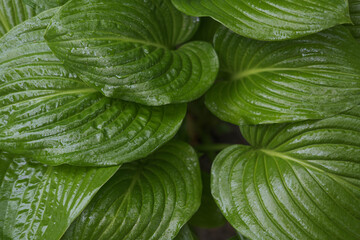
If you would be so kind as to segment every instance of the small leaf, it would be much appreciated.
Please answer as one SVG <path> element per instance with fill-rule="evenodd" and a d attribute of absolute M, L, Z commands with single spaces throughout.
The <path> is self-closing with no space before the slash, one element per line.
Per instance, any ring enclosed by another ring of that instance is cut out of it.
<path fill-rule="evenodd" d="M 224 28 L 220 28 L 214 38 L 215 48 L 219 55 L 221 66 L 221 71 L 226 72 L 225 77 L 216 83 L 206 95 L 205 104 L 216 116 L 225 121 L 235 124 L 253 124 L 276 123 L 314 119 L 319 119 L 337 114 L 360 104 L 360 48 L 349 32 L 343 27 L 338 27 L 300 39 L 281 42 L 265 42 L 244 38 Z"/>
<path fill-rule="evenodd" d="M 54 9 L 43 13 L 19 25 L 0 40 L 0 148 L 10 152 L 32 157 L 36 160 L 46 164 L 54 165 L 67 164 L 86 166 L 98 166 L 115 165 L 145 157 L 173 137 L 180 126 L 186 112 L 186 105 L 170 105 L 158 107 L 150 107 L 124 101 L 106 98 L 94 89 L 87 86 L 74 75 L 65 70 L 61 63 L 48 48 L 43 36 L 50 19 L 58 9 Z"/>
<path fill-rule="evenodd" d="M 189 224 L 197 227 L 204 228 L 214 228 L 223 226 L 227 222 L 220 210 L 217 206 L 211 194 L 210 185 L 210 176 L 207 172 L 202 172 L 202 178 L 203 188 L 200 208 L 198 210 L 194 215 L 189 222 Z"/>
<path fill-rule="evenodd" d="M 23 2 L 23 0 L 0 0 L 0 37 L 1 37 L 9 31 L 15 26 L 37 14 L 39 11 L 32 7 L 28 6 L 26 6 Z"/>
<path fill-rule="evenodd" d="M 192 37 L 198 26 L 198 19 L 184 15 L 178 11 L 171 5 L 170 0 L 156 0 L 150 1 L 136 0 L 110 1 L 94 0 L 77 0 L 68 2 L 53 18 L 45 36 L 51 49 L 64 62 L 65 66 L 80 76 L 82 80 L 99 90 L 106 96 L 135 102 L 147 105 L 161 105 L 172 103 L 188 102 L 197 98 L 204 94 L 214 81 L 218 71 L 218 61 L 215 51 L 209 43 L 203 42 L 190 42 L 178 47 Z"/>
<path fill-rule="evenodd" d="M 71 226 L 64 236 L 63 240 L 70 239 L 104 240 L 113 239 L 160 239 L 168 240 L 174 238 L 183 226 L 196 211 L 200 205 L 201 191 L 201 183 L 199 163 L 195 152 L 189 145 L 179 142 L 170 142 L 148 158 L 124 165 L 120 169 L 98 193 L 87 207 Z"/>
<path fill-rule="evenodd" d="M 350 30 L 355 38 L 359 41 L 360 41 L 360 0 L 349 0 L 350 8 L 350 13 L 353 24 L 354 25 L 349 25 L 347 26 Z"/>
<path fill-rule="evenodd" d="M 196 236 L 191 230 L 188 225 L 187 223 L 180 231 L 178 235 L 173 239 L 176 240 L 198 240 L 198 238 Z"/>
<path fill-rule="evenodd" d="M 235 145 L 223 150 L 217 157 L 212 168 L 212 193 L 218 205 L 227 219 L 239 232 L 252 239 L 316 239 L 320 240 L 337 239 L 355 240 L 360 238 L 360 106 L 347 112 L 328 119 L 307 121 L 297 123 L 250 126 L 242 126 L 241 131 L 251 146 Z"/>
<path fill-rule="evenodd" d="M 0 239 L 6 240 L 41 239 L 60 239 L 70 224 L 81 212 L 104 183 L 116 172 L 119 167 L 99 168 L 74 167 L 65 165 L 57 167 L 46 166 L 27 162 L 25 158 L 21 157 L 12 157 L 8 154 L 0 152 Z"/>
<path fill-rule="evenodd" d="M 172 0 L 175 6 L 180 10 L 189 15 L 196 16 L 209 16 L 220 22 L 238 34 L 251 38 L 262 40 L 273 40 L 292 39 L 318 32 L 336 25 L 350 22 L 348 0 L 332 0 L 331 2 L 319 0 L 314 0 L 310 2 L 306 0 L 297 0 L 296 3 L 292 0 L 284 0 L 280 1 L 276 0 L 259 1 L 247 0 L 231 0 L 227 1 L 219 0 L 211 0 L 207 1 L 199 0 Z"/>

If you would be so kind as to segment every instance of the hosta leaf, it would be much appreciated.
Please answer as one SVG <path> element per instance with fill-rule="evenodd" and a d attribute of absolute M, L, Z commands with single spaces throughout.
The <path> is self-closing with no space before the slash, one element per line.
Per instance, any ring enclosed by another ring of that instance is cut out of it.
<path fill-rule="evenodd" d="M 350 12 L 352 21 L 354 25 L 352 25 L 348 26 L 354 37 L 359 41 L 360 41 L 360 0 L 349 0 L 350 8 Z"/>
<path fill-rule="evenodd" d="M 30 6 L 40 9 L 46 10 L 57 7 L 64 5 L 68 0 L 23 0 L 24 2 Z"/>
<path fill-rule="evenodd" d="M 75 167 L 66 165 L 54 167 L 37 164 L 29 163 L 22 157 L 13 157 L 4 153 L 0 153 L 0 239 L 5 240 L 44 239 L 60 239 L 70 224 L 81 212 L 100 188 L 116 171 L 119 167 L 97 168 Z"/>
<path fill-rule="evenodd" d="M 176 7 L 187 14 L 194 16 L 209 16 L 220 22 L 238 34 L 251 38 L 262 40 L 272 40 L 291 39 L 318 32 L 325 29 L 332 27 L 338 24 L 351 22 L 349 16 L 348 0 L 334 0 L 330 1 L 316 0 L 312 1 L 302 0 L 295 1 L 291 0 L 284 0 L 280 1 L 276 0 L 261 1 L 245 0 L 231 0 L 227 1 L 219 0 L 171 0 Z"/>
<path fill-rule="evenodd" d="M 28 19 L 35 15 L 39 11 L 32 7 L 28 6 L 23 3 L 23 0 L 0 0 L 0 37 L 7 33 L 7 32 L 15 26 Z"/>
<path fill-rule="evenodd" d="M 82 80 L 101 91 L 105 96 L 141 103 L 147 105 L 161 105 L 171 103 L 187 102 L 200 97 L 212 84 L 218 71 L 218 60 L 215 52 L 209 43 L 201 42 L 190 42 L 178 47 L 192 37 L 198 26 L 198 19 L 184 15 L 175 9 L 168 0 L 145 1 L 141 0 L 106 1 L 100 0 L 77 0 L 68 2 L 53 18 L 45 36 L 51 49 L 64 63 L 67 67 L 79 75 Z"/>
<path fill-rule="evenodd" d="M 219 29 L 214 38 L 215 48 L 219 55 L 222 71 L 227 73 L 222 81 L 217 82 L 207 94 L 205 102 L 208 108 L 217 116 L 223 120 L 236 124 L 252 124 L 275 123 L 313 119 L 318 119 L 333 115 L 351 108 L 360 103 L 360 48 L 349 32 L 343 27 L 339 27 L 299 39 L 281 42 L 265 42 L 244 38 L 224 28 Z"/>
<path fill-rule="evenodd" d="M 131 163 L 123 165 L 120 169 L 98 193 L 82 213 L 74 222 L 66 233 L 63 239 L 83 239 L 92 240 L 124 239 L 128 240 L 135 239 L 162 239 L 166 240 L 173 239 L 182 227 L 196 211 L 200 205 L 201 191 L 201 182 L 199 165 L 196 153 L 189 145 L 179 142 L 171 142 L 147 158 Z"/>
<path fill-rule="evenodd" d="M 0 148 L 10 152 L 31 156 L 37 160 L 46 164 L 57 165 L 65 163 L 76 165 L 112 165 L 130 161 L 145 157 L 161 145 L 172 138 L 180 126 L 186 111 L 186 105 L 171 105 L 159 107 L 149 107 L 123 101 L 106 98 L 100 93 L 86 85 L 73 74 L 66 71 L 59 60 L 55 57 L 47 46 L 43 36 L 50 19 L 58 9 L 54 9 L 43 13 L 16 27 L 0 40 Z"/>
<path fill-rule="evenodd" d="M 212 193 L 228 221 L 240 232 L 251 239 L 316 239 L 320 240 L 335 239 L 355 240 L 360 238 L 360 106 L 347 112 L 328 119 L 307 121 L 298 123 L 251 126 L 240 127 L 244 136 L 252 146 L 234 145 L 222 151 L 215 160 L 212 171 Z"/>

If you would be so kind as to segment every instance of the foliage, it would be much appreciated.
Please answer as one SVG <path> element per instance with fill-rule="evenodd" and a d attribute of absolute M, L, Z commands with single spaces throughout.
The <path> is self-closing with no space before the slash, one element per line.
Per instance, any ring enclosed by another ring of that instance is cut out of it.
<path fill-rule="evenodd" d="M 309 1 L 183 0 L 0 0 L 0 239 L 9 240 L 161 239 L 196 240 L 199 229 L 214 228 L 229 224 L 234 228 L 233 239 L 360 239 L 360 0 Z M 233 128 L 240 128 L 241 136 L 235 134 Z"/>

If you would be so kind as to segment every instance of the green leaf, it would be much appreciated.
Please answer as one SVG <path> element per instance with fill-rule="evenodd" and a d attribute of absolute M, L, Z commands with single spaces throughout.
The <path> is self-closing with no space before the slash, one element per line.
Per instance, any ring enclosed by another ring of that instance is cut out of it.
<path fill-rule="evenodd" d="M 74 75 L 65 70 L 61 62 L 56 58 L 48 47 L 43 37 L 46 28 L 51 18 L 58 9 L 54 9 L 43 13 L 19 25 L 0 40 L 0 149 L 19 154 L 32 157 L 36 160 L 46 164 L 54 165 L 67 164 L 87 166 L 97 165 L 98 166 L 115 165 L 145 157 L 173 137 L 180 126 L 186 112 L 186 105 L 170 105 L 158 107 L 150 107 L 124 101 L 106 98 L 94 89 L 87 86 Z"/>
<path fill-rule="evenodd" d="M 210 18 L 206 17 L 202 18 L 201 17 L 200 25 L 197 32 L 196 33 L 192 39 L 193 40 L 206 41 L 212 43 L 213 41 L 214 36 L 217 31 L 222 25 L 219 23 Z"/>
<path fill-rule="evenodd" d="M 360 104 L 360 48 L 349 32 L 343 27 L 338 27 L 299 39 L 281 42 L 265 42 L 244 38 L 224 28 L 220 28 L 214 38 L 215 48 L 219 55 L 221 66 L 221 71 L 226 72 L 221 80 L 217 82 L 207 94 L 205 101 L 206 105 L 216 116 L 225 121 L 235 124 L 253 124 L 276 123 L 314 119 L 319 119 L 339 113 Z"/>
<path fill-rule="evenodd" d="M 350 13 L 352 21 L 354 25 L 351 25 L 347 26 L 350 30 L 355 38 L 359 41 L 360 41 L 360 0 L 349 0 L 350 8 Z"/>
<path fill-rule="evenodd" d="M 64 62 L 65 66 L 80 76 L 82 80 L 99 90 L 106 96 L 135 102 L 147 105 L 160 105 L 172 103 L 188 102 L 201 96 L 212 84 L 216 77 L 218 70 L 218 61 L 215 51 L 209 43 L 201 42 L 190 42 L 180 46 L 192 37 L 198 26 L 198 19 L 184 15 L 178 11 L 171 5 L 170 0 L 155 0 L 151 1 L 135 0 L 110 0 L 105 2 L 101 0 L 78 0 L 68 2 L 53 18 L 45 36 L 51 49 Z"/>
<path fill-rule="evenodd" d="M 64 5 L 68 0 L 23 0 L 25 3 L 26 4 L 33 7 L 44 10 L 46 10 L 57 7 Z"/>
<path fill-rule="evenodd" d="M 194 215 L 189 222 L 189 224 L 197 227 L 204 228 L 214 228 L 223 226 L 227 222 L 220 210 L 217 206 L 211 194 L 210 185 L 210 176 L 207 172 L 202 172 L 202 178 L 203 188 L 200 208 L 198 210 Z"/>
<path fill-rule="evenodd" d="M 52 167 L 28 162 L 22 157 L 12 157 L 8 154 L 0 152 L 0 239 L 7 240 L 40 239 L 59 239 L 69 226 L 72 221 L 77 217 L 104 183 L 115 173 L 118 167 L 100 168 L 91 168 L 67 166 Z"/>
<path fill-rule="evenodd" d="M 123 165 L 120 169 L 98 193 L 82 213 L 74 222 L 66 233 L 63 239 L 85 239 L 89 240 L 116 239 L 162 239 L 166 240 L 173 239 L 183 226 L 196 211 L 200 205 L 201 191 L 201 181 L 199 163 L 195 151 L 187 144 L 180 142 L 171 142 L 166 145 L 147 158 L 131 163 Z"/>
<path fill-rule="evenodd" d="M 15 26 L 36 15 L 39 11 L 34 8 L 27 6 L 23 3 L 23 0 L 0 0 L 0 37 L 1 37 L 9 31 Z"/>
<path fill-rule="evenodd" d="M 187 223 L 180 231 L 178 234 L 174 239 L 175 240 L 197 240 L 198 238 L 196 236 L 191 230 L 188 225 Z"/>
<path fill-rule="evenodd" d="M 229 222 L 242 234 L 252 239 L 316 239 L 320 240 L 335 239 L 355 240 L 360 238 L 360 106 L 347 112 L 328 119 L 307 121 L 298 123 L 251 126 L 242 126 L 241 131 L 251 146 L 235 145 L 223 150 L 217 157 L 212 168 L 212 193 L 218 205 Z"/>
<path fill-rule="evenodd" d="M 306 0 L 299 0 L 295 2 L 292 0 L 284 0 L 280 1 L 276 0 L 261 1 L 245 0 L 230 0 L 225 2 L 222 0 L 210 0 L 206 1 L 200 0 L 172 0 L 175 6 L 180 10 L 189 15 L 196 16 L 208 16 L 213 18 L 240 35 L 260 40 L 273 40 L 292 39 L 318 32 L 336 25 L 350 22 L 348 0 L 332 0 L 331 2 L 319 0 L 308 1 Z"/>

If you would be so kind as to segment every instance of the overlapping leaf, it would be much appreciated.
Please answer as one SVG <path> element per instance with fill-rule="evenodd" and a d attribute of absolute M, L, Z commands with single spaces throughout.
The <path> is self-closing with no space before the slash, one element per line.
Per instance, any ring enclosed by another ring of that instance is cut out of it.
<path fill-rule="evenodd" d="M 58 9 L 54 9 L 43 13 L 16 27 L 0 41 L 0 148 L 10 152 L 31 156 L 37 160 L 46 164 L 57 165 L 64 163 L 78 165 L 112 165 L 134 160 L 145 157 L 161 145 L 173 137 L 181 123 L 186 111 L 186 105 L 176 105 L 157 107 L 148 107 L 118 100 L 109 99 L 83 83 L 73 74 L 66 71 L 59 60 L 54 56 L 43 38 L 45 30 L 51 18 Z"/>
<path fill-rule="evenodd" d="M 349 0 L 350 8 L 351 20 L 352 18 L 353 25 L 348 26 L 354 37 L 359 41 L 360 41 L 360 0 Z"/>
<path fill-rule="evenodd" d="M 70 224 L 81 212 L 100 188 L 116 171 L 119 167 L 99 168 L 91 168 L 67 166 L 66 165 L 54 167 L 30 163 L 21 157 L 12 157 L 8 154 L 4 153 L 0 153 L 0 239 L 5 240 L 44 239 L 60 239 Z"/>
<path fill-rule="evenodd" d="M 35 8 L 28 6 L 24 4 L 23 0 L 0 0 L 0 37 L 7 33 L 11 29 L 15 26 L 37 14 L 40 11 Z"/>
<path fill-rule="evenodd" d="M 162 239 L 166 240 L 173 239 L 182 227 L 196 211 L 200 205 L 201 193 L 201 182 L 199 165 L 196 153 L 189 145 L 179 142 L 172 142 L 167 144 L 152 155 L 145 159 L 123 165 L 120 169 L 98 193 L 88 206 L 69 228 L 63 239 L 85 239 L 89 240 L 116 239 Z"/>
<path fill-rule="evenodd" d="M 220 153 L 214 163 L 212 171 L 212 193 L 227 219 L 238 231 L 252 239 L 325 239 L 342 239 L 355 240 L 360 238 L 360 106 L 347 112 L 328 119 L 307 121 L 298 123 L 251 126 L 243 126 L 241 130 L 245 137 L 252 146 L 235 145 L 226 149 Z"/>
<path fill-rule="evenodd" d="M 300 39 L 281 42 L 265 42 L 244 38 L 224 28 L 219 29 L 214 38 L 215 48 L 219 55 L 222 71 L 226 73 L 223 80 L 216 83 L 206 95 L 206 105 L 214 114 L 223 120 L 236 124 L 255 124 L 289 122 L 310 119 L 318 119 L 333 115 L 351 108 L 360 103 L 360 48 L 349 32 L 343 27 L 338 27 Z"/>
<path fill-rule="evenodd" d="M 54 17 L 45 37 L 56 56 L 62 60 L 67 67 L 79 75 L 82 80 L 98 89 L 106 96 L 136 102 L 147 105 L 161 105 L 171 103 L 188 102 L 201 96 L 212 84 L 218 71 L 218 60 L 215 52 L 209 43 L 201 42 L 190 42 L 178 47 L 192 37 L 198 26 L 198 19 L 184 15 L 175 9 L 168 0 L 143 1 L 139 0 L 110 1 L 94 0 L 79 0 L 67 2 Z"/>
<path fill-rule="evenodd" d="M 276 0 L 261 1 L 245 0 L 207 0 L 171 0 L 177 8 L 187 14 L 194 16 L 209 16 L 220 22 L 238 34 L 251 38 L 262 40 L 272 40 L 291 39 L 315 33 L 342 23 L 350 23 L 348 0 L 332 0 L 331 2 L 322 0 L 309 1 L 305 0 L 284 0 L 280 1 Z"/>
<path fill-rule="evenodd" d="M 196 240 L 198 239 L 195 235 L 191 230 L 187 224 L 180 230 L 180 231 L 178 235 L 173 239 L 176 240 Z"/>

